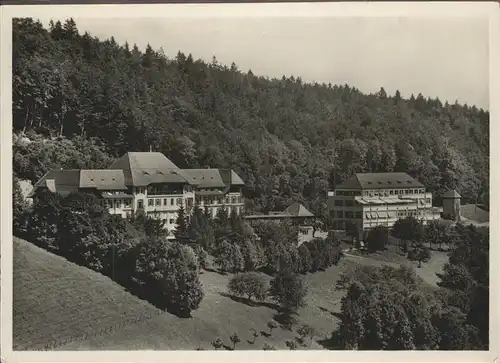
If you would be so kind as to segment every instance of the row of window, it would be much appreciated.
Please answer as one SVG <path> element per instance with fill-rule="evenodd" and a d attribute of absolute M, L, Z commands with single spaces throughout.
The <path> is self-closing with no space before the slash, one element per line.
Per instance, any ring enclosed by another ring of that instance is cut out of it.
<path fill-rule="evenodd" d="M 398 218 L 405 218 L 409 216 L 418 217 L 419 215 L 417 211 L 399 210 L 401 211 L 379 211 L 365 212 L 364 218 L 369 219 L 377 219 Z M 354 212 L 352 211 L 332 211 L 333 216 L 337 218 L 354 219 L 362 219 L 363 213 L 359 211 Z"/>
<path fill-rule="evenodd" d="M 356 211 L 358 212 L 348 211 L 336 211 L 335 216 L 337 218 L 350 218 L 361 219 L 362 217 L 362 212 Z"/>
<path fill-rule="evenodd" d="M 356 201 L 352 200 L 340 200 L 336 199 L 335 201 L 334 199 L 334 205 L 337 206 L 342 206 L 351 207 L 355 205 L 359 205 L 360 204 Z M 419 202 L 420 205 L 430 204 L 431 203 L 431 199 L 430 198 L 426 198 L 424 199 L 420 199 Z"/>
<path fill-rule="evenodd" d="M 336 191 L 334 195 L 343 196 L 361 196 L 361 195 L 370 197 L 379 196 L 403 195 L 408 195 L 421 194 L 425 193 L 425 189 L 395 189 L 389 190 L 366 190 L 362 192 L 360 191 Z"/>
<path fill-rule="evenodd" d="M 175 194 L 185 192 L 189 193 L 194 191 L 194 187 L 187 185 L 182 188 L 183 187 L 176 188 L 171 185 L 151 185 L 153 186 L 145 187 L 137 187 L 135 188 L 136 194 L 145 194 L 147 189 L 149 195 L 150 194 L 171 194 L 169 193 Z"/>
<path fill-rule="evenodd" d="M 159 198 L 153 199 L 155 198 L 149 198 L 148 201 L 148 205 L 149 207 L 158 206 L 168 206 L 166 205 L 175 206 L 173 205 L 179 206 L 183 204 L 183 198 L 162 198 L 164 199 Z M 191 207 L 193 203 L 193 199 L 191 198 L 187 198 L 187 207 Z"/>
<path fill-rule="evenodd" d="M 351 207 L 355 205 L 355 204 L 358 205 L 358 203 L 353 200 L 335 200 L 334 203 L 335 206 L 342 206 Z"/>
<path fill-rule="evenodd" d="M 224 198 L 222 197 L 212 197 L 204 196 L 199 198 L 199 200 L 203 202 L 203 204 L 211 205 L 214 204 L 236 204 L 243 203 L 243 198 L 240 196 L 234 196 L 230 197 L 228 196 Z"/>
<path fill-rule="evenodd" d="M 361 191 L 336 191 L 336 193 L 335 194 L 339 196 L 362 196 Z"/>
<path fill-rule="evenodd" d="M 404 195 L 408 195 L 421 194 L 425 193 L 425 189 L 397 189 L 395 190 L 373 190 L 365 191 L 363 192 L 363 196 L 374 197 L 379 196 L 383 196 L 388 197 L 386 196 Z"/>

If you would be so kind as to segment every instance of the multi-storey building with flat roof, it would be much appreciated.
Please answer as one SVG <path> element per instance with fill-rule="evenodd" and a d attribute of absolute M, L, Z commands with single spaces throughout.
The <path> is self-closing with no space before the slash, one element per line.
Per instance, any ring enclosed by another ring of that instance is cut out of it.
<path fill-rule="evenodd" d="M 354 223 L 360 230 L 369 229 L 380 225 L 392 227 L 397 220 L 411 215 L 424 222 L 440 218 L 439 209 L 432 207 L 432 194 L 426 191 L 424 185 L 405 173 L 359 173 L 354 175 L 335 187 L 335 190 L 328 193 L 328 206 L 329 212 L 333 219 L 334 228 L 340 230 L 345 229 L 348 222 Z"/>
<path fill-rule="evenodd" d="M 166 220 L 166 227 L 170 232 L 175 229 L 178 210 L 182 204 L 189 214 L 196 203 L 202 208 L 207 206 L 214 217 L 218 208 L 224 205 L 229 212 L 235 211 L 238 215 L 244 212 L 244 203 L 242 193 L 243 181 L 234 171 L 219 169 L 180 169 L 160 152 L 128 152 L 111 164 L 109 169 L 95 170 L 51 170 L 34 185 L 32 195 L 36 195 L 37 189 L 46 188 L 55 193 L 65 196 L 75 191 L 90 191 L 102 198 L 102 203 L 108 207 L 111 214 L 118 214 L 125 218 L 136 212 L 141 211 L 155 218 L 160 218 Z"/>

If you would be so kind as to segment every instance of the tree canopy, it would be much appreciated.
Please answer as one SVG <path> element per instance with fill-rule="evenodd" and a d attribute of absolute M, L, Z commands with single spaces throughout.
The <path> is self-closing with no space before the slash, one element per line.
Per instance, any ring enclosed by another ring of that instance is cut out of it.
<path fill-rule="evenodd" d="M 356 172 L 407 172 L 437 193 L 450 188 L 458 189 L 466 202 L 483 195 L 486 204 L 489 185 L 489 113 L 474 106 L 446 103 L 419 95 L 405 100 L 398 91 L 394 97 L 382 89 L 374 94 L 364 94 L 353 86 L 305 83 L 297 75 L 273 79 L 238 70 L 237 65 L 225 66 L 214 60 L 208 63 L 181 52 L 170 58 L 149 46 L 142 52 L 136 45 L 118 44 L 114 38 L 99 39 L 87 33 L 81 34 L 73 20 L 51 23 L 48 29 L 31 18 L 13 20 L 13 127 L 16 132 L 36 131 L 47 138 L 63 136 L 67 139 L 94 140 L 93 152 L 81 155 L 98 155 L 97 149 L 104 151 L 108 157 L 114 158 L 128 151 L 161 151 L 180 167 L 207 167 L 232 168 L 244 179 L 248 208 L 263 211 L 284 209 L 293 201 L 300 201 L 317 216 L 326 217 L 326 191 Z M 34 164 L 30 179 L 35 180 L 50 168 L 59 164 L 71 165 L 72 158 Z M 81 160 L 81 164 L 98 165 L 102 160 Z"/>

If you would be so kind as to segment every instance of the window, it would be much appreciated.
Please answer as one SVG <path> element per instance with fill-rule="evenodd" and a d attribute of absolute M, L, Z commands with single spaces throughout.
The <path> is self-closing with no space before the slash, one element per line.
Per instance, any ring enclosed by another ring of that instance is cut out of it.
<path fill-rule="evenodd" d="M 148 206 L 153 206 L 154 204 L 154 200 L 152 199 L 148 199 Z"/>
<path fill-rule="evenodd" d="M 125 199 L 124 203 L 125 207 L 130 207 L 131 204 L 130 199 Z"/>
<path fill-rule="evenodd" d="M 173 219 L 169 219 L 169 224 L 175 224 L 175 220 Z"/>
<path fill-rule="evenodd" d="M 338 219 L 339 218 L 343 218 L 343 211 L 337 211 L 336 215 Z"/>
<path fill-rule="evenodd" d="M 144 208 L 144 204 L 143 200 L 138 200 L 137 203 L 137 207 L 138 209 L 142 209 Z"/>
<path fill-rule="evenodd" d="M 230 198 L 228 197 L 225 198 L 225 203 L 228 204 L 229 204 L 230 200 Z"/>
<path fill-rule="evenodd" d="M 231 203 L 234 204 L 236 203 L 236 197 L 232 197 L 231 199 Z"/>
<path fill-rule="evenodd" d="M 350 207 L 352 207 L 354 204 L 352 200 L 346 200 L 345 202 L 345 206 Z"/>
<path fill-rule="evenodd" d="M 334 205 L 337 206 L 343 206 L 344 204 L 343 202 L 345 201 L 341 200 L 335 200 Z"/>
<path fill-rule="evenodd" d="M 359 212 L 355 212 L 355 218 L 357 219 L 361 219 L 362 217 L 362 212 L 358 211 Z"/>
<path fill-rule="evenodd" d="M 389 193 L 390 195 L 394 195 L 394 190 L 390 190 Z"/>
<path fill-rule="evenodd" d="M 161 199 L 156 199 L 155 202 L 156 207 L 157 206 L 161 206 Z"/>
<path fill-rule="evenodd" d="M 243 201 L 243 200 L 242 196 L 238 196 L 238 203 L 242 203 Z"/>
<path fill-rule="evenodd" d="M 182 198 L 177 198 L 176 205 L 181 205 L 182 203 Z"/>
<path fill-rule="evenodd" d="M 344 194 L 344 192 L 342 191 L 338 191 L 337 190 L 336 195 L 341 196 L 345 195 Z"/>
<path fill-rule="evenodd" d="M 354 214 L 352 211 L 346 211 L 345 214 L 345 218 L 353 218 Z"/>
<path fill-rule="evenodd" d="M 163 200 L 163 205 L 166 206 L 167 206 L 168 202 L 168 199 L 166 198 L 164 199 Z"/>

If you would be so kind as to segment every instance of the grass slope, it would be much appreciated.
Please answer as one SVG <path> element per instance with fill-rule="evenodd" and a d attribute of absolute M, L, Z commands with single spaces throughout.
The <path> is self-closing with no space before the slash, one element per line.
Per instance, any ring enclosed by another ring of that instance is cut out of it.
<path fill-rule="evenodd" d="M 266 343 L 280 349 L 286 349 L 285 341 L 299 337 L 296 332 L 280 328 L 274 329 L 271 336 L 267 336 L 267 323 L 273 320 L 277 312 L 269 303 L 250 305 L 236 301 L 226 295 L 226 287 L 231 275 L 222 275 L 215 272 L 205 272 L 200 276 L 205 290 L 205 296 L 199 309 L 194 311 L 191 319 L 183 319 L 160 311 L 148 303 L 130 294 L 108 278 L 49 253 L 23 240 L 14 239 L 14 350 L 43 349 L 52 339 L 63 340 L 63 344 L 55 348 L 59 350 L 132 350 L 140 349 L 171 350 L 213 349 L 210 342 L 220 337 L 227 346 L 232 346 L 229 336 L 236 332 L 241 340 L 236 349 L 261 349 Z M 310 346 L 308 339 L 303 349 L 323 349 L 316 341 L 329 337 L 337 324 L 342 292 L 335 290 L 335 283 L 342 272 L 358 263 L 380 265 L 384 262 L 358 257 L 345 257 L 339 265 L 325 271 L 305 275 L 310 290 L 307 299 L 307 306 L 301 309 L 297 317 L 300 323 L 311 324 L 320 334 Z M 253 343 L 251 328 L 263 333 Z"/>

